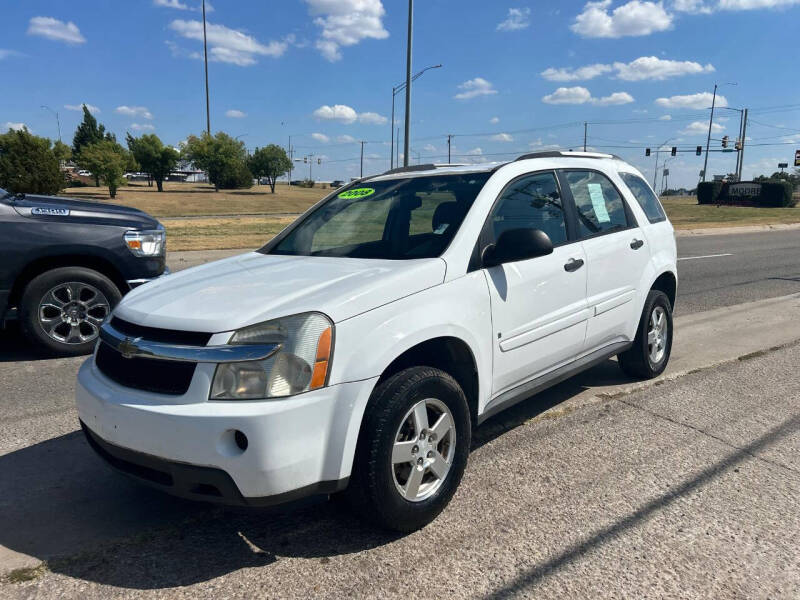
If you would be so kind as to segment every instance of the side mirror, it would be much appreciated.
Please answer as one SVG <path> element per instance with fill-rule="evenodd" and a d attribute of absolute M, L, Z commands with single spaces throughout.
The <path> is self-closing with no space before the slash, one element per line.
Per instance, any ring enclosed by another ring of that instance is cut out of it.
<path fill-rule="evenodd" d="M 504 231 L 499 237 L 496 243 L 485 248 L 482 255 L 482 262 L 484 267 L 490 267 L 506 263 L 520 261 L 551 254 L 553 250 L 553 245 L 548 235 L 543 230 L 528 228 L 519 228 Z"/>

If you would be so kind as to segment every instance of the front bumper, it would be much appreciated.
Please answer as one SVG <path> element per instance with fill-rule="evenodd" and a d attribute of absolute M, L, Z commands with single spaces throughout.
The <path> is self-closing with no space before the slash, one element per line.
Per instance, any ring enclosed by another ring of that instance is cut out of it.
<path fill-rule="evenodd" d="M 131 290 L 141 285 L 154 281 L 171 273 L 168 267 L 165 267 L 162 273 L 156 277 L 131 279 L 126 281 L 126 282 Z"/>
<path fill-rule="evenodd" d="M 142 481 L 176 495 L 231 504 L 260 505 L 276 503 L 315 493 L 330 493 L 341 488 L 349 477 L 363 412 L 377 378 L 330 386 L 285 399 L 256 401 L 207 401 L 208 379 L 213 375 L 213 364 L 200 364 L 188 392 L 182 396 L 166 396 L 123 387 L 110 380 L 98 371 L 91 356 L 79 370 L 76 395 L 79 417 L 92 446 L 113 466 Z M 243 451 L 234 442 L 234 431 L 244 432 L 249 442 Z"/>

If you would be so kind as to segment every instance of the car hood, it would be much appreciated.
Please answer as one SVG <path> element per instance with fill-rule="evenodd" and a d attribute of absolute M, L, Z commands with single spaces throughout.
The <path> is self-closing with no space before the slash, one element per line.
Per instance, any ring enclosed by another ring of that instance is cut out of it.
<path fill-rule="evenodd" d="M 338 322 L 390 302 L 442 283 L 447 269 L 444 260 L 437 258 L 402 261 L 325 257 L 268 255 L 252 252 L 175 273 L 135 289 L 125 296 L 113 313 L 121 319 L 149 327 L 190 331 L 219 332 L 232 330 L 271 319 L 309 311 L 319 311 Z"/>
<path fill-rule="evenodd" d="M 98 201 L 89 201 L 50 196 L 30 195 L 26 195 L 22 199 L 12 199 L 11 205 L 17 213 L 24 217 L 45 221 L 104 224 L 125 226 L 141 229 L 150 229 L 158 227 L 158 221 L 146 213 L 137 209 Z"/>

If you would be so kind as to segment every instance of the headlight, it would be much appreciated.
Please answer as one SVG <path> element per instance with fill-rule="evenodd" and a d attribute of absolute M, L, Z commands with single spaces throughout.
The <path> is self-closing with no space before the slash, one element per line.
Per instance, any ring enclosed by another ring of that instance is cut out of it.
<path fill-rule="evenodd" d="M 217 366 L 209 398 L 217 400 L 259 399 L 284 397 L 319 388 L 326 385 L 332 353 L 333 325 L 328 318 L 320 313 L 304 313 L 251 326 L 235 331 L 228 344 L 279 344 L 279 350 L 265 360 L 221 364 Z"/>
<path fill-rule="evenodd" d="M 157 257 L 165 255 L 165 241 L 166 235 L 165 230 L 162 228 L 154 230 L 135 230 L 129 231 L 124 234 L 124 239 L 128 247 L 133 254 L 138 257 Z"/>

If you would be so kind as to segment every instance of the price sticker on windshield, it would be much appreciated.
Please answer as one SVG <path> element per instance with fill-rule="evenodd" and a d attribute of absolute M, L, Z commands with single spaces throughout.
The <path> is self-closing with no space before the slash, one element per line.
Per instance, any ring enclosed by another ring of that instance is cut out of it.
<path fill-rule="evenodd" d="M 344 199 L 359 199 L 364 198 L 371 195 L 375 193 L 375 190 L 372 188 L 356 188 L 354 189 L 346 190 L 338 195 L 339 198 Z"/>

